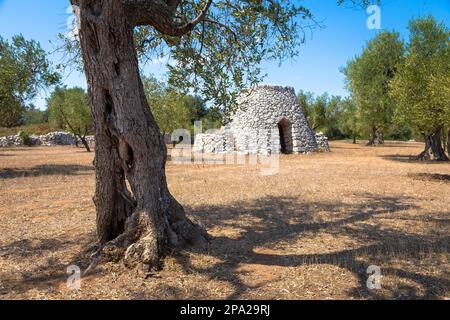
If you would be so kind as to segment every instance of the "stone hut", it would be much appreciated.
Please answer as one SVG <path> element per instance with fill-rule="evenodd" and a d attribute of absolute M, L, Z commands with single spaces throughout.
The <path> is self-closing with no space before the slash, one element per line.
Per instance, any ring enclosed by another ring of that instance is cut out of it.
<path fill-rule="evenodd" d="M 198 134 L 195 139 L 194 152 L 219 153 L 227 153 L 235 151 L 245 154 L 277 154 L 306 153 L 318 151 L 322 148 L 317 144 L 315 132 L 309 127 L 301 108 L 297 101 L 294 88 L 289 87 L 266 85 L 260 85 L 242 92 L 238 100 L 238 107 L 229 124 L 216 132 L 207 134 Z"/>

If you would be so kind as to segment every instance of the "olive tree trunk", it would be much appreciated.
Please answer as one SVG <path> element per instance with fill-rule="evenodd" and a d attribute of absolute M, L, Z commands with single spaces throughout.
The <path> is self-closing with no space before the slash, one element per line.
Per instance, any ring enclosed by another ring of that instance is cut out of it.
<path fill-rule="evenodd" d="M 383 131 L 384 130 L 380 129 L 378 131 L 378 144 L 380 145 L 384 145 L 385 142 L 384 137 Z"/>
<path fill-rule="evenodd" d="M 95 154 L 96 187 L 94 201 L 96 206 L 97 230 L 103 256 L 122 254 L 125 265 L 131 268 L 142 266 L 147 270 L 159 268 L 168 249 L 188 244 L 196 245 L 206 242 L 207 235 L 205 231 L 190 221 L 186 216 L 183 208 L 169 192 L 166 180 L 165 169 L 167 154 L 164 139 L 153 117 L 144 92 L 140 76 L 137 57 L 133 39 L 133 29 L 128 23 L 121 1 L 77 1 L 80 10 L 79 25 L 80 30 L 79 34 L 94 122 L 96 143 Z"/>
<path fill-rule="evenodd" d="M 446 141 L 446 145 L 447 153 L 450 157 L 450 126 L 447 131 Z"/>
<path fill-rule="evenodd" d="M 376 127 L 372 126 L 374 127 L 371 127 L 370 132 L 369 141 L 367 145 L 370 146 L 375 146 Z"/>
<path fill-rule="evenodd" d="M 438 128 L 431 133 L 425 136 L 425 148 L 423 152 L 417 158 L 421 160 L 426 160 L 430 159 L 430 151 L 433 156 L 434 160 L 441 161 L 448 161 L 449 159 L 446 154 L 442 146 L 441 133 L 442 135 L 442 127 Z"/>
<path fill-rule="evenodd" d="M 442 127 L 440 127 L 433 133 L 430 136 L 431 151 L 435 160 L 440 161 L 448 161 L 449 159 L 445 153 L 442 142 Z"/>
<path fill-rule="evenodd" d="M 424 135 L 424 139 L 425 147 L 424 149 L 417 157 L 418 160 L 430 160 L 431 158 L 430 152 L 431 146 L 431 142 L 430 135 Z"/>
<path fill-rule="evenodd" d="M 90 146 L 87 140 L 86 141 L 86 136 L 79 136 L 80 139 L 87 152 L 91 153 L 89 152 L 91 152 Z"/>

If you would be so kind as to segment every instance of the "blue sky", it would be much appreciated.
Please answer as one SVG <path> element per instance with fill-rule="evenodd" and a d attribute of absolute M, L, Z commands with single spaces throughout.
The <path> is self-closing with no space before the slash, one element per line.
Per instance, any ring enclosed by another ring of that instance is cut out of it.
<path fill-rule="evenodd" d="M 344 85 L 344 78 L 339 69 L 350 59 L 360 52 L 365 43 L 376 35 L 379 30 L 369 30 L 365 24 L 369 15 L 363 10 L 336 6 L 336 0 L 303 0 L 303 4 L 312 11 L 316 20 L 322 22 L 323 28 L 314 30 L 312 34 L 308 34 L 307 42 L 301 49 L 301 54 L 293 61 L 286 61 L 280 66 L 276 63 L 263 63 L 263 71 L 268 74 L 266 83 L 286 85 L 292 86 L 297 90 L 301 89 L 319 94 L 326 92 L 336 95 L 347 95 Z M 15 34 L 21 33 L 27 38 L 31 38 L 39 41 L 44 49 L 50 52 L 54 51 L 58 33 L 66 32 L 69 15 L 67 14 L 68 0 L 42 0 L 38 1 L 22 0 L 0 0 L 0 35 L 5 38 L 9 38 Z M 406 40 L 408 36 L 407 25 L 409 20 L 420 15 L 431 14 L 438 20 L 442 20 L 450 26 L 450 0 L 384 0 L 381 9 L 381 18 L 382 28 L 390 30 L 394 29 L 400 32 Z M 75 72 L 65 75 L 65 83 L 69 86 L 77 86 L 86 87 L 84 76 Z M 164 78 L 165 70 L 164 64 L 156 63 L 146 67 L 146 72 L 153 73 L 160 78 Z M 49 92 L 43 92 L 35 102 L 40 108 L 45 108 L 45 98 Z M 49 57 L 56 63 L 61 62 L 61 55 L 53 54 Z"/>

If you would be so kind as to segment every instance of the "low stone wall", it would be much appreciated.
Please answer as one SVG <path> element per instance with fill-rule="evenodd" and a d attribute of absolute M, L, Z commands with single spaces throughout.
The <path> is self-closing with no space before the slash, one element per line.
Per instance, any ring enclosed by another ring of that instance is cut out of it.
<path fill-rule="evenodd" d="M 64 132 L 52 132 L 45 135 L 39 135 L 41 136 L 33 135 L 30 136 L 30 144 L 34 146 L 56 146 L 75 145 L 76 139 L 74 135 L 70 133 Z M 0 137 L 0 148 L 14 147 L 23 146 L 22 140 L 19 135 L 13 135 L 15 136 Z M 89 144 L 93 144 L 95 140 L 93 136 L 87 136 L 86 139 Z"/>
<path fill-rule="evenodd" d="M 203 153 L 224 153 L 226 150 L 226 137 L 224 133 L 220 133 L 216 134 L 197 134 L 195 138 L 193 149 L 194 152 Z"/>
<path fill-rule="evenodd" d="M 316 136 L 316 141 L 318 146 L 318 150 L 322 152 L 331 152 L 330 145 L 329 147 L 328 137 L 327 137 L 322 133 L 317 133 Z"/>

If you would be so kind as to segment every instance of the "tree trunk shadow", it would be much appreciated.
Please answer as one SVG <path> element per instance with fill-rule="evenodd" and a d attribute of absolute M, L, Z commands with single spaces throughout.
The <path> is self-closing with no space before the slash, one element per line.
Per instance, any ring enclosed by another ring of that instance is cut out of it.
<path fill-rule="evenodd" d="M 450 237 L 433 234 L 419 235 L 381 228 L 368 222 L 384 215 L 393 219 L 400 218 L 405 210 L 416 208 L 408 197 L 384 197 L 368 194 L 359 195 L 371 201 L 369 206 L 362 204 L 351 205 L 340 203 L 300 203 L 295 199 L 270 197 L 248 202 L 241 202 L 225 207 L 212 206 L 192 208 L 192 214 L 204 223 L 208 229 L 217 226 L 224 227 L 238 227 L 243 230 L 238 238 L 231 238 L 224 236 L 214 238 L 208 250 L 190 249 L 194 252 L 202 252 L 217 258 L 223 261 L 205 269 L 195 268 L 186 254 L 180 253 L 176 255 L 179 262 L 187 272 L 197 272 L 219 280 L 227 282 L 233 286 L 234 292 L 226 298 L 231 299 L 238 299 L 251 288 L 243 282 L 238 270 L 241 263 L 279 267 L 292 267 L 328 264 L 344 268 L 356 275 L 360 283 L 359 287 L 347 293 L 353 296 L 361 296 L 370 299 L 384 298 L 377 293 L 367 289 L 366 282 L 368 277 L 367 268 L 375 261 L 388 267 L 382 269 L 385 275 L 396 268 L 389 266 L 396 259 L 416 264 L 416 271 L 398 273 L 399 278 L 411 280 L 420 286 L 425 286 L 425 293 L 421 295 L 418 291 L 410 298 L 435 298 L 442 297 L 450 287 L 448 279 L 430 276 L 424 276 L 419 263 L 424 252 L 432 254 L 445 254 L 449 252 Z M 326 232 L 337 237 L 342 236 L 350 237 L 359 243 L 366 242 L 370 244 L 329 253 L 299 254 L 265 254 L 254 252 L 257 247 L 274 245 L 281 242 L 285 243 L 294 242 L 306 234 L 316 234 L 320 232 Z M 346 217 L 318 223 L 313 222 L 314 211 L 347 212 Z M 246 227 L 239 223 L 240 219 L 247 220 L 252 217 L 257 218 L 259 222 Z M 300 223 L 289 223 L 292 217 L 299 217 Z M 397 296 L 399 288 L 389 290 L 393 296 Z"/>

